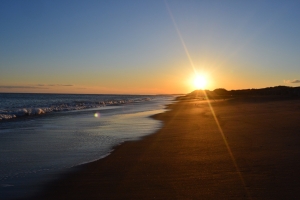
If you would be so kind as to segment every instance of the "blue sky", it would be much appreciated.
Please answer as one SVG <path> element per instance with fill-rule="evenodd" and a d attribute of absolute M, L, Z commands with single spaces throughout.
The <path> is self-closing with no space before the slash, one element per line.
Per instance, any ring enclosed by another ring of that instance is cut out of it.
<path fill-rule="evenodd" d="M 18 1 L 14 0 L 10 1 L 2 0 L 0 10 L 0 92 L 48 92 L 71 93 L 132 93 L 136 94 L 177 93 L 186 93 L 193 90 L 192 80 L 195 72 L 202 73 L 207 77 L 207 89 L 223 88 L 230 89 L 256 88 L 280 85 L 299 86 L 300 72 L 299 62 L 300 42 L 299 38 L 300 32 L 299 14 L 300 6 L 300 1 L 198 1 L 194 0 L 176 1 L 149 0 L 141 1 L 74 1 Z M 182 43 L 176 29 L 176 25 L 182 38 Z M 187 53 L 189 54 L 194 66 L 189 61 Z M 184 51 L 183 42 L 188 51 Z M 172 22 L 171 14 L 174 18 Z"/>

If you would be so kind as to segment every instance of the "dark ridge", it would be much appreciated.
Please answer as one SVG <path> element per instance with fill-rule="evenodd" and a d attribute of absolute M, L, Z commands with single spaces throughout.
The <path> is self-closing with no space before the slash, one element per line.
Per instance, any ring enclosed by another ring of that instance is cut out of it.
<path fill-rule="evenodd" d="M 295 98 L 300 97 L 300 87 L 277 86 L 276 86 L 275 87 L 271 87 L 256 89 L 254 88 L 250 89 L 228 90 L 227 90 L 223 88 L 218 88 L 212 91 L 208 90 L 196 90 L 182 97 L 178 97 L 181 99 L 189 98 L 206 99 L 224 99 L 242 97 L 267 97 L 288 98 Z"/>

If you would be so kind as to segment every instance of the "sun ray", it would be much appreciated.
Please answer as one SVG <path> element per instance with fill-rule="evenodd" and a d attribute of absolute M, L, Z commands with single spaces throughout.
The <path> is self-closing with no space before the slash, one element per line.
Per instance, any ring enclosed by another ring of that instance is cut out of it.
<path fill-rule="evenodd" d="M 196 75 L 196 69 L 191 57 L 186 45 L 184 41 L 180 31 L 175 20 L 173 15 L 168 5 L 166 0 L 165 0 L 165 4 L 166 6 L 170 16 L 172 20 L 173 24 L 180 39 L 182 45 L 188 58 L 192 68 Z"/>
<path fill-rule="evenodd" d="M 217 126 L 220 133 L 224 142 L 228 152 L 235 167 L 237 173 L 243 185 L 248 197 L 248 199 L 252 199 L 250 194 L 246 186 L 246 183 L 242 174 L 241 173 L 239 166 L 238 166 L 235 158 L 229 145 L 225 136 L 222 128 L 212 106 L 208 97 L 205 90 L 203 90 L 203 91 L 205 98 L 206 99 L 212 114 Z"/>
<path fill-rule="evenodd" d="M 211 111 L 217 126 L 220 133 L 223 139 L 228 152 L 235 167 L 237 173 L 241 181 L 248 196 L 248 199 L 252 199 L 248 190 L 244 179 L 237 164 L 236 160 L 227 141 L 222 128 L 216 116 L 213 108 L 209 100 L 205 91 L 204 89 L 203 92 L 206 98 Z M 197 77 L 197 72 L 189 52 L 184 41 L 180 31 L 176 23 L 173 15 L 170 9 L 166 0 L 165 0 L 165 4 L 166 6 L 173 23 L 174 26 L 179 37 L 186 54 L 188 58 L 190 63 L 193 70 Z"/>

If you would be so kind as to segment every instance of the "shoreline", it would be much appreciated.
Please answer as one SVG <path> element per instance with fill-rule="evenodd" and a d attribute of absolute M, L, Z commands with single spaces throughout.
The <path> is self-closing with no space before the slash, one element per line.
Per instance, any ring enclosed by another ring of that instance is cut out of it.
<path fill-rule="evenodd" d="M 300 137 L 297 133 L 300 129 L 297 118 L 300 113 L 300 100 L 294 100 L 259 102 L 248 102 L 241 99 L 238 103 L 228 100 L 211 102 L 217 120 L 224 134 L 224 138 L 222 138 L 210 109 L 206 101 L 190 99 L 176 102 L 166 107 L 166 112 L 152 116 L 156 119 L 163 121 L 163 126 L 160 130 L 137 141 L 128 141 L 116 147 L 110 155 L 100 160 L 73 168 L 71 172 L 64 174 L 57 180 L 47 185 L 42 193 L 30 199 L 167 199 L 280 199 L 284 198 L 297 199 L 300 195 L 297 182 L 300 177 L 299 169 L 300 165 L 296 159 L 300 154 Z M 229 149 L 225 147 L 227 142 Z"/>
<path fill-rule="evenodd" d="M 128 140 L 136 140 L 140 137 L 153 133 L 162 126 L 161 122 L 153 119 L 148 116 L 164 111 L 163 107 L 173 99 L 172 97 L 159 97 L 154 100 L 121 106 L 107 107 L 103 109 L 92 109 L 81 111 L 49 114 L 34 118 L 10 122 L 0 123 L 1 140 L 0 149 L 3 152 L 2 159 L 0 182 L 0 199 L 9 199 L 26 198 L 40 190 L 41 186 L 50 182 L 59 175 L 66 172 L 72 167 L 97 160 L 111 151 L 113 147 Z"/>

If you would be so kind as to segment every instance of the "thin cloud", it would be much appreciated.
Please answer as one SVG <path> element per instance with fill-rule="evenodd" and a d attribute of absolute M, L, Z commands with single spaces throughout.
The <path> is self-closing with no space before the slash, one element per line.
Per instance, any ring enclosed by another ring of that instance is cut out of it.
<path fill-rule="evenodd" d="M 39 84 L 36 86 L 41 86 L 41 87 L 45 86 L 54 87 L 68 87 L 73 86 L 75 85 L 69 84 L 46 84 L 48 85 L 44 84 Z"/>
<path fill-rule="evenodd" d="M 75 85 L 67 84 L 46 84 L 48 85 L 44 84 L 38 84 L 33 86 L 28 86 L 12 85 L 0 85 L 0 88 L 3 89 L 49 89 L 49 87 L 71 87 Z"/>
<path fill-rule="evenodd" d="M 3 86 L 0 85 L 0 88 L 7 89 L 41 89 L 41 87 L 31 86 L 5 86 L 1 85 Z M 47 88 L 42 88 L 45 89 L 49 89 Z"/>
<path fill-rule="evenodd" d="M 296 80 L 290 81 L 292 80 L 284 80 L 284 83 L 286 84 L 295 83 L 293 84 L 297 83 L 295 84 L 300 83 L 300 80 L 294 79 Z"/>
<path fill-rule="evenodd" d="M 54 86 L 63 87 L 67 86 L 66 87 L 72 86 L 74 85 L 68 84 L 63 85 L 65 84 L 50 84 L 47 86 Z"/>
<path fill-rule="evenodd" d="M 294 80 L 292 81 L 290 82 L 292 83 L 300 83 L 300 80 Z"/>

